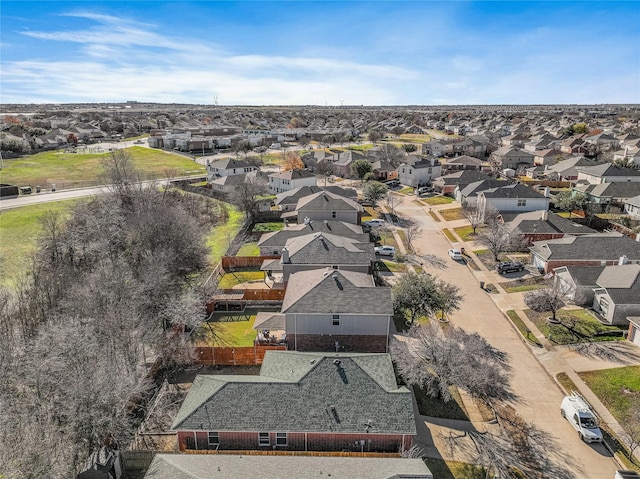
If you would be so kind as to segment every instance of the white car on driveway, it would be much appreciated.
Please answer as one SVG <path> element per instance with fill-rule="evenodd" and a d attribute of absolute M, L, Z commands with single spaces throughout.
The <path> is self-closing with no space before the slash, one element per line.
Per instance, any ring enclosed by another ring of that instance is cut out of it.
<path fill-rule="evenodd" d="M 383 226 L 385 222 L 381 219 L 370 219 L 372 220 L 365 221 L 362 225 L 370 228 L 374 228 Z"/>
<path fill-rule="evenodd" d="M 455 249 L 450 249 L 449 248 L 448 253 L 451 259 L 458 261 L 463 259 L 462 251 L 459 249 L 457 249 L 453 248 Z"/>
<path fill-rule="evenodd" d="M 374 248 L 375 253 L 379 255 L 386 256 L 394 256 L 395 254 L 395 247 L 391 246 L 378 246 Z"/>

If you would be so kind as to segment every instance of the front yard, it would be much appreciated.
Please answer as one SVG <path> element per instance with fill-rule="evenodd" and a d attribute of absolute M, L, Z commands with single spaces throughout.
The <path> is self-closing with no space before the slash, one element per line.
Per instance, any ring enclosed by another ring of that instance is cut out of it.
<path fill-rule="evenodd" d="M 462 214 L 462 208 L 452 208 L 450 209 L 445 209 L 439 210 L 439 214 L 442 216 L 445 221 L 454 221 L 464 219 L 464 217 Z"/>
<path fill-rule="evenodd" d="M 420 200 L 427 204 L 432 206 L 443 205 L 452 203 L 456 200 L 455 199 L 447 196 L 434 196 L 430 197 L 425 197 Z"/>
<path fill-rule="evenodd" d="M 524 312 L 541 332 L 555 344 L 569 344 L 583 342 L 606 341 L 622 339 L 622 335 L 614 336 L 606 334 L 620 333 L 621 329 L 617 327 L 604 325 L 587 311 L 583 309 L 565 309 L 558 311 L 556 316 L 560 323 L 556 324 L 549 322 L 550 312 L 538 313 L 528 309 Z"/>
<path fill-rule="evenodd" d="M 579 375 L 618 421 L 624 426 L 627 416 L 640 406 L 640 366 L 624 367 L 594 371 L 582 372 Z"/>

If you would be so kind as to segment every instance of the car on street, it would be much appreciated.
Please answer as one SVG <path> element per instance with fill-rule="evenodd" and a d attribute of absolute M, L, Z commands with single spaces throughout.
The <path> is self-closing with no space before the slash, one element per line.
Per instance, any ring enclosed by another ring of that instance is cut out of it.
<path fill-rule="evenodd" d="M 381 219 L 370 219 L 372 220 L 365 221 L 362 225 L 370 228 L 374 228 L 383 226 L 385 222 Z"/>
<path fill-rule="evenodd" d="M 500 274 L 504 274 L 514 272 L 519 272 L 524 270 L 524 264 L 519 261 L 508 261 L 506 262 L 501 262 L 496 265 L 496 271 Z"/>
<path fill-rule="evenodd" d="M 576 430 L 580 438 L 586 442 L 603 442 L 603 437 L 602 432 L 598 426 L 596 417 L 586 400 L 580 395 L 574 392 L 571 396 L 565 396 L 561 404 L 561 414 Z"/>
<path fill-rule="evenodd" d="M 451 259 L 456 260 L 461 260 L 463 259 L 463 255 L 461 249 L 453 248 L 455 249 L 450 249 L 449 248 L 448 253 Z"/>
<path fill-rule="evenodd" d="M 386 246 L 378 246 L 374 248 L 375 253 L 379 255 L 386 256 L 394 256 L 395 254 L 395 248 L 396 247 L 384 245 Z"/>
<path fill-rule="evenodd" d="M 401 185 L 399 180 L 393 179 L 395 180 L 390 180 L 385 183 L 387 186 L 387 187 L 391 189 L 392 188 L 398 187 Z"/>
<path fill-rule="evenodd" d="M 630 470 L 617 470 L 614 476 L 614 479 L 640 479 L 640 473 Z"/>
<path fill-rule="evenodd" d="M 418 188 L 416 192 L 419 195 L 427 194 L 433 192 L 433 188 L 429 186 L 425 186 Z"/>

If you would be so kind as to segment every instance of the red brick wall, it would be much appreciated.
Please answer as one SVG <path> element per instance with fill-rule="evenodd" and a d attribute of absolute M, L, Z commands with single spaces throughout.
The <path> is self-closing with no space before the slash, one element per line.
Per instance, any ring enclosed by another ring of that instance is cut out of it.
<path fill-rule="evenodd" d="M 219 442 L 218 450 L 264 450 L 321 451 L 340 451 L 347 450 L 357 452 L 362 451 L 367 452 L 398 452 L 403 446 L 403 434 L 343 434 L 307 433 L 305 449 L 305 433 L 287 433 L 287 446 L 276 446 L 276 432 L 270 432 L 270 446 L 259 446 L 258 432 L 218 432 Z M 178 431 L 178 441 L 180 450 L 190 449 L 195 450 L 212 450 L 217 447 L 208 445 L 208 431 L 196 431 L 197 445 L 194 440 L 194 431 Z M 412 436 L 404 434 L 404 450 L 408 450 L 412 444 Z M 363 446 L 359 444 L 361 440 L 365 441 Z"/>
<path fill-rule="evenodd" d="M 386 336 L 350 335 L 298 335 L 288 334 L 286 339 L 288 349 L 293 350 L 297 348 L 298 351 L 336 352 L 335 342 L 339 342 L 340 352 L 363 352 L 374 353 L 387 352 L 387 340 Z"/>

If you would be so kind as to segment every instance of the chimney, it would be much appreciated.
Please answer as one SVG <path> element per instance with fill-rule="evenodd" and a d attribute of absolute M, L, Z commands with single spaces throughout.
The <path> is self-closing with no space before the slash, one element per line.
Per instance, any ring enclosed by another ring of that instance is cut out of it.
<path fill-rule="evenodd" d="M 628 259 L 626 255 L 623 255 L 619 257 L 618 265 L 625 265 L 628 263 Z"/>
<path fill-rule="evenodd" d="M 543 210 L 542 213 L 541 217 L 542 221 L 547 221 L 548 219 L 548 210 Z"/>
<path fill-rule="evenodd" d="M 290 262 L 289 253 L 288 249 L 285 246 L 282 250 L 281 258 L 281 262 L 284 263 L 288 263 Z"/>

